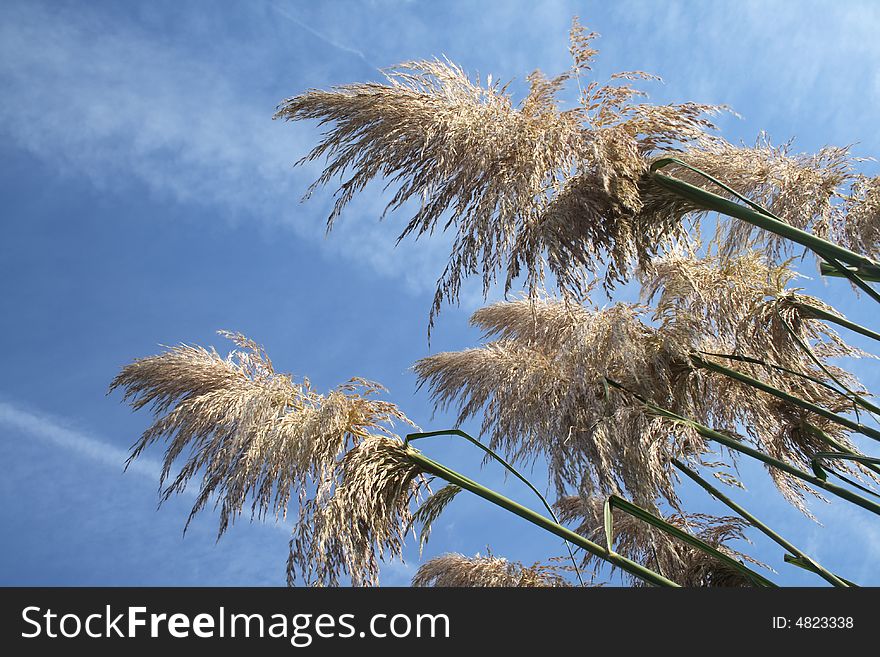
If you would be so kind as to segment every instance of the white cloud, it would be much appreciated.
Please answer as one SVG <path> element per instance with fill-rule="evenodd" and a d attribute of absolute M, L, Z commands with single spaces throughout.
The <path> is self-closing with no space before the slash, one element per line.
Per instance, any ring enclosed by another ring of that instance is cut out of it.
<path fill-rule="evenodd" d="M 308 205 L 295 205 L 316 174 L 316 166 L 293 169 L 291 165 L 315 143 L 315 129 L 310 126 L 290 126 L 270 119 L 278 98 L 262 98 L 210 48 L 162 38 L 161 34 L 97 15 L 85 6 L 70 14 L 29 4 L 7 10 L 0 27 L 0 79 L 5 91 L 0 107 L 0 134 L 62 175 L 86 181 L 102 190 L 124 196 L 139 183 L 161 198 L 209 210 L 222 221 L 260 220 L 276 229 L 281 226 L 336 258 L 354 261 L 380 275 L 402 279 L 412 293 L 430 292 L 447 254 L 445 240 L 432 240 L 394 250 L 397 224 L 376 221 L 381 212 L 380 189 L 369 191 L 354 202 L 328 240 L 323 237 L 328 195 L 319 193 Z M 271 44 L 265 44 L 266 76 L 273 76 Z M 362 57 L 360 52 L 334 42 L 303 26 L 332 45 Z"/>
<path fill-rule="evenodd" d="M 62 419 L 24 409 L 10 402 L 0 401 L 0 426 L 32 436 L 55 448 L 59 448 L 78 455 L 95 464 L 122 472 L 129 453 L 109 443 L 69 427 L 70 422 Z M 132 461 L 126 471 L 158 484 L 162 468 L 162 463 L 141 454 L 136 460 Z M 290 521 L 268 518 L 259 524 L 277 529 L 289 535 L 293 527 Z M 196 492 L 190 487 L 181 492 L 183 496 L 194 497 Z"/>
<path fill-rule="evenodd" d="M 128 456 L 126 452 L 110 444 L 68 427 L 63 421 L 22 409 L 8 402 L 0 401 L 0 425 L 22 432 L 44 441 L 50 445 L 74 452 L 92 461 L 121 471 Z M 129 472 L 158 481 L 162 465 L 157 461 L 141 456 L 128 467 Z"/>

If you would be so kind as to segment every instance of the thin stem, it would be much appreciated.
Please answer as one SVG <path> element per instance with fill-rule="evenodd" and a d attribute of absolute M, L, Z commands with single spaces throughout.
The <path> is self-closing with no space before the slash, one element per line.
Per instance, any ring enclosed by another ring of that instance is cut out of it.
<path fill-rule="evenodd" d="M 649 524 L 675 537 L 689 545 L 715 558 L 747 576 L 760 586 L 769 587 L 776 587 L 774 583 L 718 549 L 662 519 L 652 514 L 643 508 L 616 495 L 612 495 L 607 498 L 605 509 L 606 535 L 609 549 L 611 549 L 612 539 L 612 515 L 609 509 L 618 508 L 632 516 Z"/>
<path fill-rule="evenodd" d="M 786 554 L 783 558 L 786 563 L 789 563 L 803 569 L 814 573 L 819 574 L 814 565 L 814 564 L 796 556 Z M 851 581 L 841 577 L 840 579 L 848 586 L 858 588 L 859 585 Z"/>
<path fill-rule="evenodd" d="M 848 267 L 838 267 L 826 262 L 822 262 L 820 265 L 820 271 L 823 276 L 836 277 L 847 277 L 843 269 L 845 269 L 853 273 L 858 273 L 859 270 Z M 876 282 L 880 281 L 880 273 L 870 273 L 863 270 L 860 274 L 865 281 L 869 281 Z"/>
<path fill-rule="evenodd" d="M 782 322 L 784 327 L 787 331 L 800 347 L 823 372 L 849 394 L 843 395 L 872 413 L 880 413 L 880 407 L 874 405 L 853 391 L 836 377 L 815 355 L 809 345 L 801 339 L 787 321 L 783 317 L 779 316 L 779 318 Z M 878 418 L 874 417 L 875 421 Z"/>
<path fill-rule="evenodd" d="M 828 383 L 814 376 L 756 358 L 737 354 L 730 354 L 718 353 L 701 350 L 698 353 L 708 356 L 749 363 L 758 365 L 779 371 L 808 380 L 815 384 L 823 387 L 851 401 L 855 401 L 846 394 Z M 841 384 L 842 387 L 847 388 Z"/>
<path fill-rule="evenodd" d="M 839 452 L 855 456 L 863 456 L 863 455 L 831 437 L 824 431 L 809 422 L 805 422 L 804 425 L 807 431 L 825 442 Z M 863 466 L 876 474 L 880 474 L 880 467 L 872 463 L 862 463 Z M 835 471 L 835 474 L 845 480 L 839 473 Z"/>
<path fill-rule="evenodd" d="M 854 285 L 861 289 L 875 301 L 880 303 L 880 294 L 854 271 L 840 263 L 835 258 L 828 255 L 823 255 L 826 261 L 835 268 Z M 877 275 L 876 266 L 869 275 L 873 276 Z"/>
<path fill-rule="evenodd" d="M 648 410 L 654 413 L 691 427 L 703 437 L 718 443 L 728 448 L 751 457 L 777 469 L 848 501 L 880 516 L 880 505 L 846 489 L 835 485 L 799 469 L 787 463 L 741 443 L 741 442 L 697 422 L 656 405 L 615 381 L 608 379 L 608 383 L 614 387 L 628 393 L 645 405 Z"/>
<path fill-rule="evenodd" d="M 880 431 L 851 420 L 827 410 L 817 405 L 780 390 L 756 379 L 714 362 L 706 360 L 695 354 L 691 354 L 691 359 L 695 364 L 711 371 L 722 374 L 804 409 L 826 418 L 852 430 L 874 439 L 880 441 Z"/>
<path fill-rule="evenodd" d="M 835 314 L 805 303 L 796 303 L 797 307 L 815 318 L 831 322 L 877 341 L 880 341 L 880 334 L 868 328 L 851 321 L 839 315 Z"/>
<path fill-rule="evenodd" d="M 847 460 L 856 462 L 866 465 L 873 465 L 880 464 L 880 458 L 871 457 L 846 451 L 847 452 L 821 452 L 814 454 L 811 460 L 811 466 L 816 476 L 822 479 L 827 479 L 827 472 L 822 466 L 822 459 L 837 460 Z M 876 497 L 880 497 L 876 492 L 856 482 L 850 480 L 836 471 L 831 471 L 837 476 L 863 491 Z"/>
<path fill-rule="evenodd" d="M 545 508 L 551 516 L 554 522 L 559 523 L 559 519 L 546 499 L 534 485 L 502 457 L 490 448 L 460 429 L 452 429 L 427 432 L 410 433 L 405 438 L 405 445 L 415 440 L 444 435 L 453 435 L 463 438 L 483 451 L 501 464 L 506 469 L 527 486 L 540 500 Z M 565 541 L 566 547 L 573 565 L 579 583 L 584 586 L 580 571 L 569 543 Z"/>
<path fill-rule="evenodd" d="M 723 503 L 749 522 L 753 526 L 792 554 L 805 560 L 815 568 L 814 572 L 833 585 L 839 587 L 846 587 L 850 585 L 846 581 L 823 568 L 819 564 L 738 504 L 726 496 L 718 489 L 678 459 L 673 459 L 673 465 L 705 490 L 713 497 Z"/>
<path fill-rule="evenodd" d="M 680 587 L 676 583 L 651 570 L 596 543 L 492 490 L 485 487 L 429 458 L 411 446 L 407 446 L 407 452 L 410 459 L 426 472 L 457 485 L 490 502 L 515 514 L 537 526 L 574 544 L 597 557 L 646 582 L 657 586 Z"/>
<path fill-rule="evenodd" d="M 808 248 L 828 261 L 839 260 L 860 270 L 864 269 L 866 273 L 875 273 L 880 266 L 871 259 L 786 223 L 768 210 L 756 204 L 730 187 L 707 173 L 676 158 L 661 158 L 653 163 L 650 168 L 652 180 L 666 189 L 693 202 L 700 207 L 740 219 L 758 227 L 767 230 Z M 676 178 L 659 173 L 659 169 L 674 163 L 680 165 L 700 175 L 752 207 L 746 207 L 721 196 Z"/>

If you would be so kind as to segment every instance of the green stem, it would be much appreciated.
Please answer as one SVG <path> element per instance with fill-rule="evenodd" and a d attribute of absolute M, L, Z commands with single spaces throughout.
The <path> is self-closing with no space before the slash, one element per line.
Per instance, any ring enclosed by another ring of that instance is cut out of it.
<path fill-rule="evenodd" d="M 820 265 L 820 271 L 823 276 L 838 277 L 846 277 L 846 275 L 842 269 L 826 262 L 822 262 Z M 880 275 L 877 273 L 869 273 L 866 271 L 862 271 L 861 276 L 864 280 L 876 282 L 880 281 Z M 844 268 L 854 274 L 858 274 L 859 270 L 849 267 Z"/>
<path fill-rule="evenodd" d="M 813 563 L 796 556 L 786 554 L 784 557 L 784 561 L 803 569 L 817 574 L 821 574 L 816 569 Z M 840 578 L 847 586 L 859 588 L 859 585 L 851 581 L 844 578 Z"/>
<path fill-rule="evenodd" d="M 615 381 L 608 379 L 610 385 L 631 395 L 642 403 L 651 412 L 691 427 L 703 437 L 718 443 L 732 450 L 742 453 L 799 479 L 857 505 L 880 516 L 880 505 L 848 490 L 830 483 L 760 451 L 743 444 L 739 441 L 690 419 L 677 414 L 654 404 Z"/>
<path fill-rule="evenodd" d="M 824 431 L 806 421 L 804 424 L 806 430 L 840 452 L 854 456 L 865 456 L 831 437 Z M 863 466 L 876 474 L 880 475 L 880 467 L 870 462 L 868 463 L 862 463 Z M 841 476 L 839 473 L 835 472 L 836 476 Z"/>
<path fill-rule="evenodd" d="M 859 399 L 864 402 L 864 407 L 869 410 L 876 408 L 879 413 L 880 408 L 874 406 L 850 390 L 843 384 L 838 381 L 839 385 L 855 397 L 852 397 L 824 381 L 811 375 L 791 369 L 756 358 L 735 354 L 729 354 L 717 353 L 700 350 L 699 353 L 708 356 L 749 363 L 758 365 L 808 380 L 833 392 L 848 400 L 855 402 Z M 826 373 L 835 381 L 838 380 L 829 372 Z M 824 368 L 820 363 L 820 367 Z"/>
<path fill-rule="evenodd" d="M 685 543 L 715 558 L 747 576 L 760 586 L 769 587 L 776 587 L 774 583 L 730 556 L 698 538 L 684 531 L 644 509 L 616 495 L 612 495 L 607 498 L 605 510 L 606 536 L 609 550 L 612 545 L 612 515 L 609 509 L 618 508 L 632 516 L 649 524 L 671 535 Z"/>
<path fill-rule="evenodd" d="M 824 257 L 828 262 L 832 266 L 837 270 L 854 285 L 861 289 L 875 301 L 880 303 L 880 294 L 872 287 L 858 274 L 849 268 L 839 262 L 833 257 L 825 255 Z M 880 274 L 880 270 L 875 267 L 866 273 L 866 276 L 875 277 Z"/>
<path fill-rule="evenodd" d="M 546 499 L 534 485 L 502 457 L 490 448 L 460 429 L 452 429 L 427 432 L 410 433 L 405 438 L 405 445 L 419 439 L 447 435 L 453 435 L 463 438 L 480 449 L 493 458 L 529 488 L 540 500 L 554 521 L 559 525 L 559 519 Z M 565 541 L 566 546 L 579 583 L 584 587 L 584 583 L 569 543 Z"/>
<path fill-rule="evenodd" d="M 783 326 L 800 347 L 808 356 L 823 372 L 843 389 L 847 394 L 843 396 L 849 399 L 872 413 L 880 413 L 880 407 L 874 405 L 853 391 L 836 377 L 815 355 L 809 345 L 801 339 L 787 321 L 783 317 L 779 316 Z"/>
<path fill-rule="evenodd" d="M 779 545 L 807 562 L 815 568 L 814 572 L 833 585 L 839 587 L 846 587 L 850 585 L 843 579 L 826 570 L 812 559 L 741 506 L 726 496 L 718 489 L 678 459 L 673 459 L 672 463 L 679 470 L 704 489 L 713 497 L 723 503 L 749 522 L 753 526 Z"/>
<path fill-rule="evenodd" d="M 660 158 L 650 166 L 651 179 L 662 187 L 693 202 L 699 207 L 740 219 L 760 228 L 767 230 L 808 248 L 818 255 L 829 260 L 836 259 L 868 274 L 873 274 L 880 270 L 880 266 L 871 259 L 786 223 L 776 216 L 753 202 L 712 176 L 676 158 Z M 684 167 L 702 176 L 752 207 L 747 207 L 716 194 L 676 178 L 659 173 L 659 169 L 674 163 Z"/>
<path fill-rule="evenodd" d="M 874 439 L 880 441 L 880 431 L 874 429 L 834 413 L 817 405 L 780 390 L 756 379 L 714 362 L 706 360 L 695 354 L 691 354 L 691 359 L 696 365 L 734 379 L 804 409 L 837 423 L 852 430 Z"/>
<path fill-rule="evenodd" d="M 867 337 L 880 342 L 880 334 L 868 328 L 853 322 L 843 317 L 808 304 L 802 303 L 796 303 L 797 307 L 801 310 L 815 318 L 831 322 Z"/>
<path fill-rule="evenodd" d="M 680 587 L 676 583 L 649 569 L 590 540 L 494 491 L 483 486 L 463 475 L 451 470 L 427 457 L 411 446 L 407 446 L 408 457 L 424 471 L 456 485 L 498 506 L 567 541 L 608 562 L 626 572 L 648 583 L 659 586 Z"/>
<path fill-rule="evenodd" d="M 822 459 L 837 460 L 845 460 L 857 462 L 866 465 L 873 465 L 880 464 L 880 458 L 871 457 L 846 451 L 847 452 L 821 452 L 814 454 L 811 460 L 811 467 L 815 475 L 823 480 L 827 479 L 827 472 L 822 466 Z M 880 497 L 877 493 L 867 488 L 856 482 L 852 481 L 836 472 L 832 471 L 836 476 L 840 477 L 861 490 L 876 497 Z"/>

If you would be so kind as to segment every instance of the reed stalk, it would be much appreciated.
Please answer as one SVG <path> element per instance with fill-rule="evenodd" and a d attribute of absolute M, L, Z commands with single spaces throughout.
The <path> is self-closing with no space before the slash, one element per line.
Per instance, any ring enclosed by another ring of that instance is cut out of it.
<path fill-rule="evenodd" d="M 714 498 L 721 502 L 738 514 L 769 538 L 797 557 L 801 558 L 813 568 L 816 573 L 833 585 L 839 587 L 848 587 L 852 584 L 825 569 L 814 560 L 738 504 L 724 494 L 701 476 L 678 459 L 674 459 L 672 463 L 680 471 L 709 493 Z"/>
<path fill-rule="evenodd" d="M 429 458 L 408 444 L 407 449 L 409 459 L 424 471 L 472 493 L 579 547 L 645 582 L 658 586 L 679 587 L 675 582 L 586 538 L 526 507 Z"/>

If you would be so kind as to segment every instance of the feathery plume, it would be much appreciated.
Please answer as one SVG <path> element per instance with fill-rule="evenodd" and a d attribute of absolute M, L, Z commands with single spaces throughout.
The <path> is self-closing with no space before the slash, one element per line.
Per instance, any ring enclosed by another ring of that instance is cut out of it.
<path fill-rule="evenodd" d="M 411 508 L 427 485 L 427 480 L 419 467 L 408 458 L 407 448 L 399 439 L 378 435 L 366 437 L 340 460 L 332 484 L 324 486 L 317 496 L 303 505 L 291 544 L 288 565 L 288 582 L 293 585 L 298 570 L 308 584 L 338 586 L 340 575 L 348 574 L 353 586 L 378 585 L 379 561 L 388 558 L 402 558 L 402 545 L 413 520 Z"/>
<path fill-rule="evenodd" d="M 161 483 L 169 477 L 175 461 L 188 449 L 189 454 L 180 471 L 163 492 L 163 500 L 184 489 L 193 475 L 203 473 L 197 498 L 190 520 L 215 496 L 220 507 L 220 532 L 221 536 L 251 499 L 251 514 L 261 518 L 271 511 L 284 518 L 292 492 L 298 493 L 299 515 L 290 561 L 290 582 L 297 566 L 322 583 L 337 583 L 338 572 L 348 572 L 355 584 L 376 583 L 377 558 L 400 555 L 401 540 L 412 517 L 407 507 L 425 480 L 407 459 L 404 445 L 390 429 L 394 420 L 411 423 L 394 404 L 371 398 L 382 386 L 356 378 L 323 396 L 312 391 L 308 382 L 295 384 L 289 375 L 277 373 L 262 348 L 238 333 L 222 333 L 240 347 L 224 359 L 216 351 L 182 344 L 159 355 L 140 359 L 124 367 L 110 387 L 125 389 L 125 398 L 136 409 L 151 405 L 156 418 L 134 447 L 130 461 L 159 438 L 168 437 Z"/>
<path fill-rule="evenodd" d="M 670 461 L 672 456 L 693 458 L 706 450 L 704 441 L 693 430 L 660 417 L 647 415 L 641 403 L 604 383 L 607 376 L 665 405 L 676 392 L 677 381 L 691 369 L 684 346 L 641 321 L 645 308 L 624 303 L 594 311 L 557 300 L 523 300 L 493 304 L 476 312 L 471 321 L 496 339 L 476 349 L 432 355 L 414 364 L 420 385 L 428 384 L 437 408 L 458 407 L 460 423 L 483 411 L 482 432 L 488 434 L 491 448 L 503 450 L 513 460 L 530 461 L 540 455 L 547 458 L 559 491 L 569 484 L 605 494 L 627 491 L 641 505 L 652 506 L 659 495 L 676 504 Z"/>
<path fill-rule="evenodd" d="M 559 572 L 556 566 L 538 563 L 528 566 L 493 555 L 469 557 L 456 553 L 447 553 L 429 560 L 420 566 L 412 580 L 412 587 L 557 587 L 571 586 Z"/>
<path fill-rule="evenodd" d="M 851 249 L 873 258 L 880 257 L 880 176 L 871 178 L 857 175 L 852 184 L 850 195 L 846 198 L 843 215 L 835 218 L 839 221 L 832 231 L 840 241 Z"/>
<path fill-rule="evenodd" d="M 810 231 L 823 238 L 840 239 L 844 237 L 837 228 L 842 222 L 846 192 L 854 179 L 853 166 L 858 160 L 852 157 L 848 148 L 827 146 L 813 154 L 792 152 L 792 142 L 773 147 L 766 134 L 761 133 L 754 147 L 737 147 L 721 140 L 703 141 L 695 148 L 669 154 L 717 179 L 798 229 Z M 736 219 L 727 219 L 719 222 L 717 239 L 722 245 L 723 255 L 735 255 L 743 250 L 764 246 L 775 260 L 782 254 L 791 250 L 791 242 L 777 235 Z M 643 221 L 674 222 L 686 213 L 705 214 L 705 210 L 650 182 L 644 189 Z M 733 200 L 728 193 L 702 176 L 674 162 L 663 169 L 664 173 Z"/>
<path fill-rule="evenodd" d="M 575 224 L 584 232 L 575 239 L 585 249 L 604 229 L 591 227 L 591 221 L 607 222 L 605 210 L 634 212 L 640 208 L 639 179 L 647 169 L 647 153 L 699 139 L 713 126 L 705 117 L 719 108 L 694 104 L 652 106 L 633 102 L 641 94 L 630 82 L 654 77 L 640 72 L 618 73 L 606 85 L 592 81 L 582 87 L 580 77 L 597 51 L 590 46 L 595 34 L 587 34 L 575 20 L 571 34 L 572 69 L 551 79 L 536 71 L 529 76 L 530 92 L 517 107 L 507 92 L 507 86 L 471 80 L 458 65 L 441 60 L 408 62 L 386 71 L 387 83 L 348 84 L 328 91 L 312 90 L 281 102 L 275 117 L 290 120 L 315 119 L 330 125 L 319 144 L 302 160 L 309 161 L 326 157 L 328 164 L 311 190 L 345 174 L 328 226 L 337 218 L 347 203 L 373 179 L 384 178 L 397 187 L 385 211 L 400 208 L 412 198 L 420 198 L 420 206 L 399 237 L 422 236 L 440 226 L 457 230 L 448 264 L 439 281 L 431 314 L 431 321 L 445 301 L 456 301 L 465 276 L 481 273 L 485 294 L 501 269 L 505 269 L 508 290 L 525 264 L 529 289 L 534 291 L 543 279 L 543 253 L 549 250 L 551 267 L 560 279 L 579 280 L 578 266 L 588 259 L 570 261 L 557 251 L 572 242 L 564 216 L 548 211 L 559 191 L 574 188 L 584 192 L 577 205 L 591 211 Z M 580 105 L 560 111 L 558 96 L 568 81 L 576 77 L 581 90 Z"/>
<path fill-rule="evenodd" d="M 432 494 L 418 509 L 413 515 L 412 519 L 413 525 L 420 525 L 421 529 L 419 533 L 419 544 L 420 556 L 429 539 L 433 524 L 455 497 L 463 490 L 455 484 L 448 484 L 438 491 Z"/>
<path fill-rule="evenodd" d="M 657 300 L 654 316 L 661 328 L 679 334 L 690 331 L 697 337 L 694 349 L 710 355 L 710 359 L 837 414 L 852 409 L 852 402 L 840 390 L 840 385 L 864 397 L 869 394 L 854 376 L 831 362 L 834 358 L 870 356 L 848 344 L 825 323 L 811 317 L 808 307 L 812 306 L 832 313 L 832 309 L 815 297 L 804 295 L 790 284 L 796 276 L 785 263 L 775 265 L 765 251 L 751 251 L 732 258 L 710 254 L 700 259 L 692 251 L 680 250 L 654 261 L 649 270 L 641 272 L 645 300 Z M 831 448 L 811 427 L 819 428 L 847 449 L 855 450 L 847 428 L 720 374 L 701 372 L 706 404 L 693 418 L 731 428 L 741 425 L 757 446 L 771 456 L 808 470 L 814 453 Z M 814 489 L 772 467 L 768 470 L 785 497 L 806 513 L 802 494 Z M 858 463 L 839 463 L 837 467 L 860 477 L 874 475 Z"/>

